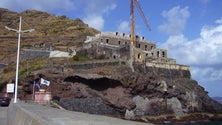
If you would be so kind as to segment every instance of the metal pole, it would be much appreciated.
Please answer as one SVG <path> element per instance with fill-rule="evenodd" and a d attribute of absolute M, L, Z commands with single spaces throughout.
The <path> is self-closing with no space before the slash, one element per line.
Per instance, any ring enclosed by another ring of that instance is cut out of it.
<path fill-rule="evenodd" d="M 33 88 L 32 99 L 34 103 L 35 100 L 35 89 L 36 81 L 34 81 L 33 84 Z"/>
<path fill-rule="evenodd" d="M 20 48 L 20 37 L 21 33 L 31 32 L 35 30 L 34 29 L 28 30 L 26 30 L 22 31 L 21 29 L 22 23 L 21 25 L 22 21 L 22 17 L 20 17 L 19 28 L 19 30 L 13 29 L 6 26 L 4 27 L 7 29 L 11 31 L 17 32 L 18 34 L 18 42 L 17 55 L 16 70 L 15 86 L 14 101 L 14 103 L 17 103 L 17 99 L 18 91 L 17 93 L 18 89 L 18 77 L 19 63 Z"/>
<path fill-rule="evenodd" d="M 16 68 L 16 72 L 15 87 L 15 92 L 14 99 L 14 103 L 17 103 L 17 99 L 18 91 L 17 93 L 18 87 L 18 77 L 19 63 L 20 48 L 20 40 L 21 28 L 21 24 L 22 18 L 20 17 L 19 27 L 18 36 L 18 41 L 17 56 Z"/>

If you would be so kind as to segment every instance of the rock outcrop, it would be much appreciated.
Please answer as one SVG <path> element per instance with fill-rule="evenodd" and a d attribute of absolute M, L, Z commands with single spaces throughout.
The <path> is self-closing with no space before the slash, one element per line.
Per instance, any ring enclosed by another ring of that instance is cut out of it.
<path fill-rule="evenodd" d="M 222 112 L 222 105 L 209 97 L 203 87 L 199 86 L 197 82 L 191 79 L 189 71 L 162 69 L 155 69 L 152 67 L 147 67 L 146 72 L 131 72 L 131 69 L 125 65 L 117 65 L 115 66 L 111 65 L 100 67 L 87 69 L 87 68 L 71 70 L 68 72 L 64 72 L 60 74 L 56 73 L 56 76 L 50 69 L 39 72 L 45 75 L 46 79 L 51 80 L 51 88 L 45 88 L 52 92 L 52 94 L 56 102 L 68 110 L 85 112 L 93 114 L 101 114 L 125 117 L 127 119 L 149 121 L 153 122 L 169 120 L 172 121 L 179 120 L 177 121 L 190 120 L 203 120 L 216 118 L 217 119 L 221 119 L 220 115 Z M 155 120 L 151 119 L 155 115 Z M 167 74 L 167 72 L 171 72 L 171 74 Z M 159 116 L 165 116 L 163 117 L 159 118 Z"/>

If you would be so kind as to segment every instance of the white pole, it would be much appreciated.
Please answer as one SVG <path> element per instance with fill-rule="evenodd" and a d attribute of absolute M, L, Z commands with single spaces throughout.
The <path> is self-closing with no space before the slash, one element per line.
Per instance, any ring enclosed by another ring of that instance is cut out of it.
<path fill-rule="evenodd" d="M 18 42 L 17 55 L 16 70 L 15 86 L 14 101 L 14 103 L 17 103 L 17 99 L 18 91 L 17 93 L 18 87 L 18 76 L 19 66 L 19 62 L 20 48 L 20 37 L 21 33 L 31 32 L 35 30 L 34 29 L 28 30 L 21 31 L 23 30 L 21 30 L 22 22 L 22 17 L 20 17 L 19 28 L 19 30 L 13 29 L 6 26 L 4 27 L 7 29 L 11 31 L 17 32 L 18 34 Z"/>
<path fill-rule="evenodd" d="M 18 91 L 17 93 L 18 87 L 18 77 L 19 63 L 20 48 L 20 40 L 21 28 L 21 24 L 22 18 L 20 17 L 19 27 L 18 36 L 18 41 L 17 56 L 16 68 L 16 72 L 15 87 L 14 102 L 15 103 L 17 103 L 17 99 Z"/>
<path fill-rule="evenodd" d="M 35 101 L 35 89 L 36 81 L 34 81 L 33 84 L 33 91 L 32 96 L 32 100 Z"/>

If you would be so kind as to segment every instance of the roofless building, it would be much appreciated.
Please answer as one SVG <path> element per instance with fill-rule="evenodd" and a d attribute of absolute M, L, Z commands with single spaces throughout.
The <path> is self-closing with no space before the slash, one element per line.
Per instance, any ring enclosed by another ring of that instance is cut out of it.
<path fill-rule="evenodd" d="M 85 42 L 84 43 L 84 47 L 88 52 L 91 57 L 98 57 L 102 55 L 110 59 L 114 59 L 129 60 L 130 58 L 130 48 L 131 36 L 132 35 L 123 33 L 115 32 L 102 32 L 94 36 L 87 36 L 87 38 Z M 156 48 L 156 43 L 151 41 L 146 40 L 143 36 L 136 36 L 136 45 L 134 48 L 134 58 L 135 62 L 141 62 L 139 63 L 150 62 L 157 62 L 175 64 L 177 60 L 169 58 L 168 57 L 167 51 L 166 49 Z"/>

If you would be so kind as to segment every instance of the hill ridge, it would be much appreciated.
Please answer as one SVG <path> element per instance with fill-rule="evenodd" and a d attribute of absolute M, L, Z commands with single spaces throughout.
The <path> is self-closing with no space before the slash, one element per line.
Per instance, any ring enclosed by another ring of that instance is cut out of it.
<path fill-rule="evenodd" d="M 94 35 L 100 32 L 100 31 L 90 27 L 86 24 L 79 18 L 71 19 L 65 16 L 57 16 L 43 11 L 33 10 L 27 10 L 20 12 L 14 12 L 4 8 L 0 8 L 0 28 L 2 29 L 0 32 L 0 36 L 4 36 L 11 37 L 10 39 L 4 38 L 0 38 L 1 45 L 0 46 L 2 48 L 4 48 L 0 50 L 0 58 L 4 63 L 8 57 L 12 59 L 7 59 L 8 63 L 14 60 L 16 51 L 10 51 L 12 50 L 16 50 L 17 42 L 17 34 L 6 29 L 5 30 L 5 26 L 7 26 L 14 29 L 18 29 L 19 19 L 20 15 L 22 18 L 22 30 L 35 29 L 35 31 L 31 33 L 25 33 L 21 35 L 21 48 L 27 47 L 31 47 L 35 45 L 44 43 L 47 46 L 52 46 L 57 49 L 61 50 L 65 50 L 69 47 L 74 47 L 81 45 L 88 35 Z"/>

